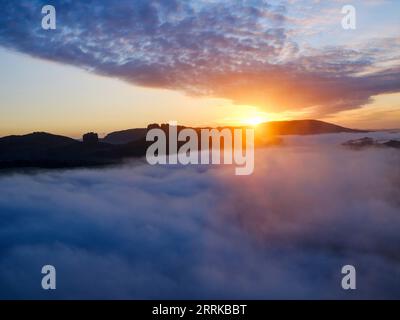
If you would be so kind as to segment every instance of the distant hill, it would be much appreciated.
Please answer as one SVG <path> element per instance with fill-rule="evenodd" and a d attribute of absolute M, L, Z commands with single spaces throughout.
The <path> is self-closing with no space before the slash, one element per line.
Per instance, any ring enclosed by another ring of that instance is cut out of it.
<path fill-rule="evenodd" d="M 329 123 L 317 120 L 294 120 L 292 121 L 282 121 L 270 122 L 264 123 L 258 126 L 260 128 L 264 130 L 265 134 L 284 135 L 309 135 L 316 134 L 337 133 L 346 132 L 350 133 L 363 132 L 367 131 L 357 130 L 351 129 Z"/>
<path fill-rule="evenodd" d="M 113 132 L 105 136 L 102 140 L 103 142 L 113 144 L 123 144 L 142 139 L 146 136 L 147 130 L 147 128 L 134 128 L 136 129 L 131 129 L 120 131 Z"/>
<path fill-rule="evenodd" d="M 360 139 L 350 140 L 342 144 L 344 146 L 354 149 L 362 149 L 370 147 L 386 147 L 400 149 L 400 141 L 396 140 L 379 140 L 368 137 L 365 137 Z"/>

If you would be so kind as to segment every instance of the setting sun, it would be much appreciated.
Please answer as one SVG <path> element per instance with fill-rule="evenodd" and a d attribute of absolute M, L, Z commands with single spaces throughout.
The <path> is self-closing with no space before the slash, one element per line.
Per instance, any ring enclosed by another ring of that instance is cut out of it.
<path fill-rule="evenodd" d="M 264 122 L 266 122 L 266 120 L 264 118 L 260 117 L 254 117 L 252 118 L 244 119 L 243 122 L 243 124 L 254 126 L 256 126 Z"/>

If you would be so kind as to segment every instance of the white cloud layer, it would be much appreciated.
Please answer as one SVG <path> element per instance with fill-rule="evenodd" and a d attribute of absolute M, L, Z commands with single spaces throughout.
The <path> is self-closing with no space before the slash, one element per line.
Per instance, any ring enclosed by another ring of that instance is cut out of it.
<path fill-rule="evenodd" d="M 289 138 L 286 146 L 256 151 L 255 173 L 248 177 L 235 176 L 231 167 L 151 167 L 139 162 L 120 167 L 97 170 L 47 171 L 34 174 L 3 174 L 0 179 L 0 298 L 262 298 L 400 298 L 400 151 L 392 149 L 347 150 L 336 144 L 347 139 L 349 135 L 327 135 L 316 137 Z M 52 263 L 57 269 L 57 290 L 48 293 L 40 289 L 41 266 Z M 341 266 L 352 263 L 357 269 L 357 292 L 346 292 L 341 289 Z"/>

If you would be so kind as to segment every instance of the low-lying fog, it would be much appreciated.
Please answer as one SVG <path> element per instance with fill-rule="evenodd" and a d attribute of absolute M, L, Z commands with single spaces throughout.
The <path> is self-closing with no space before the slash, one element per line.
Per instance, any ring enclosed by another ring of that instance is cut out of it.
<path fill-rule="evenodd" d="M 181 166 L 151 166 L 138 161 L 117 168 L 57 171 L 45 171 L 34 174 L 4 174 L 0 176 L 0 298 L 155 298 L 159 299 L 222 298 L 400 298 L 400 150 L 385 148 L 373 148 L 357 151 L 347 149 L 339 144 L 348 140 L 364 137 L 400 139 L 400 134 L 385 133 L 337 134 L 302 137 L 286 137 L 284 146 L 256 150 L 255 170 L 252 176 L 235 176 L 231 167 Z M 48 263 L 57 268 L 57 290 L 49 292 L 41 289 L 41 267 Z M 357 290 L 349 292 L 341 289 L 341 267 L 348 264 L 355 265 L 357 272 Z"/>

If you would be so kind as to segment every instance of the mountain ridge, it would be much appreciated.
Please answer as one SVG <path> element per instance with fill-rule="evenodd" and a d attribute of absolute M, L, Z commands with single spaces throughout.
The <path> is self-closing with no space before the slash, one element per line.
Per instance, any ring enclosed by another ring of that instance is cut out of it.
<path fill-rule="evenodd" d="M 369 132 L 364 130 L 351 129 L 326 122 L 312 119 L 306 119 L 304 120 L 274 121 L 262 123 L 257 126 L 257 130 L 266 130 L 265 134 L 272 135 L 297 135 L 320 134 L 329 133 L 350 132 Z M 147 128 L 134 128 L 111 132 L 104 137 L 101 141 L 113 144 L 121 144 L 130 142 L 144 138 L 147 132 Z M 236 128 L 247 127 L 245 126 L 220 126 L 216 129 L 231 128 Z M 192 128 L 198 130 L 205 128 L 209 129 L 213 127 L 196 127 L 182 126 L 182 128 Z"/>
<path fill-rule="evenodd" d="M 138 128 L 112 132 L 103 139 L 97 139 L 97 134 L 89 133 L 91 137 L 95 136 L 95 140 L 80 141 L 69 137 L 43 132 L 36 132 L 24 135 L 11 135 L 0 138 L 0 169 L 19 168 L 66 168 L 99 166 L 117 164 L 128 158 L 145 156 L 147 148 L 152 144 L 145 139 L 148 128 L 158 127 L 166 130 L 168 125 L 151 124 L 146 128 Z M 340 132 L 363 132 L 359 130 L 350 129 L 317 120 L 295 120 L 284 122 L 273 122 L 261 124 L 257 127 L 255 143 L 256 147 L 274 145 L 281 143 L 279 136 L 289 134 L 316 134 Z M 231 129 L 239 127 L 217 127 L 217 129 L 229 128 Z M 179 126 L 177 131 L 190 127 Z M 199 132 L 203 128 L 192 128 Z"/>

